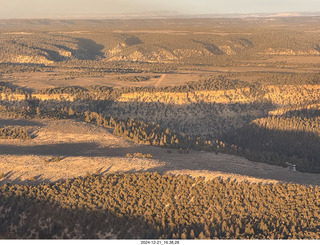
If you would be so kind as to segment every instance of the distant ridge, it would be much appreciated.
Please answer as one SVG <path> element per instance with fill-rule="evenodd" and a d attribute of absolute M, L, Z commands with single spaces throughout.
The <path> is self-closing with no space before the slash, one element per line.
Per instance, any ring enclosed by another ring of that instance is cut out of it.
<path fill-rule="evenodd" d="M 44 17 L 30 18 L 0 18 L 0 20 L 18 19 L 29 19 L 27 20 L 36 19 L 51 19 L 56 20 L 73 19 L 71 20 L 82 19 L 157 19 L 186 18 L 264 18 L 287 17 L 315 17 L 320 16 L 320 12 L 289 12 L 267 13 L 239 13 L 203 14 L 184 14 L 173 11 L 159 11 L 157 12 L 142 12 L 138 13 L 106 14 L 85 14 L 61 15 L 48 15 Z"/>
<path fill-rule="evenodd" d="M 231 14 L 211 14 L 193 15 L 189 17 L 193 18 L 251 18 L 262 18 L 281 17 L 309 17 L 320 16 L 320 12 L 280 12 L 278 13 L 249 13 L 237 14 L 239 13 Z"/>

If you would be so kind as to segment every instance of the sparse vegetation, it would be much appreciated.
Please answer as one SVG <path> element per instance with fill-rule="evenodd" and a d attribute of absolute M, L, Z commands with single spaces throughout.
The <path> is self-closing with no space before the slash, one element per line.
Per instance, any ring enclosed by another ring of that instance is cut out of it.
<path fill-rule="evenodd" d="M 56 156 L 58 157 L 54 157 L 52 160 L 51 158 L 51 162 L 58 162 L 62 160 L 63 159 L 59 156 Z"/>
<path fill-rule="evenodd" d="M 128 158 L 136 158 L 134 157 L 139 158 L 152 158 L 152 155 L 150 154 L 136 153 L 130 154 L 132 153 L 127 153 L 126 156 Z"/>

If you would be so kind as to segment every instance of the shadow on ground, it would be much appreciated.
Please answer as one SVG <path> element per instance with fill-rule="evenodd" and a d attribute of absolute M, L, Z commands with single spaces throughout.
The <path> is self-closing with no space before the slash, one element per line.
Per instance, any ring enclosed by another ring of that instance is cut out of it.
<path fill-rule="evenodd" d="M 148 172 L 153 172 L 166 173 L 169 171 L 173 172 L 200 171 L 204 171 L 205 175 L 210 175 L 210 172 L 215 173 L 239 175 L 262 179 L 269 179 L 284 182 L 289 182 L 308 185 L 320 185 L 320 179 L 318 174 L 295 172 L 285 168 L 264 163 L 254 162 L 248 160 L 240 157 L 224 154 L 217 154 L 210 152 L 203 152 L 190 150 L 188 154 L 180 154 L 178 150 L 161 148 L 152 146 L 135 145 L 128 147 L 119 147 L 115 148 L 107 147 L 102 147 L 96 143 L 65 143 L 61 144 L 42 145 L 28 146 L 6 145 L 4 144 L 0 145 L 0 154 L 7 155 L 33 155 L 46 156 L 50 155 L 54 157 L 58 155 L 61 159 L 69 157 L 126 157 L 126 153 L 136 153 L 151 154 L 154 160 L 161 162 L 158 166 L 147 169 Z M 106 169 L 103 173 L 110 173 Z M 88 171 L 84 168 L 84 174 Z M 11 174 L 7 174 L 6 179 Z"/>
<path fill-rule="evenodd" d="M 32 126 L 39 126 L 41 127 L 45 125 L 39 122 L 23 119 L 0 119 L 0 126 Z"/>
<path fill-rule="evenodd" d="M 7 211 L 1 216 L 0 229 L 0 239 L 53 239 L 69 239 L 125 239 L 158 238 L 160 234 L 155 230 L 153 226 L 148 223 L 143 216 L 137 216 L 121 215 L 106 208 L 93 211 L 89 209 L 77 207 L 72 209 L 63 207 L 60 203 L 42 197 L 41 199 L 24 196 L 12 192 L 9 197 L 3 197 L 0 201 L 0 205 Z"/>

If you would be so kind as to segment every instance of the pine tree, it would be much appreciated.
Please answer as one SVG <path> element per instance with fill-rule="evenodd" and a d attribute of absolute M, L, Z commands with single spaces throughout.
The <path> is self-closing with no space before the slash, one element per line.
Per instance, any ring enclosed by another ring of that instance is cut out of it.
<path fill-rule="evenodd" d="M 68 115 L 71 116 L 73 116 L 75 114 L 73 109 L 70 107 L 69 108 Z"/>
<path fill-rule="evenodd" d="M 193 229 L 191 229 L 190 234 L 190 238 L 193 239 L 195 238 L 195 234 Z"/>

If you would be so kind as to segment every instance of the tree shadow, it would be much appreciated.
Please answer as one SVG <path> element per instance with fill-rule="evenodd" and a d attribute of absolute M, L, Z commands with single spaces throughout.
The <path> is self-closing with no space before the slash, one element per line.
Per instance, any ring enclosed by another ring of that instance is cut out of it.
<path fill-rule="evenodd" d="M 13 193 L 10 196 L 2 197 L 0 202 L 5 211 L 1 217 L 0 228 L 0 239 L 145 239 L 158 238 L 160 234 L 156 231 L 152 225 L 147 222 L 143 216 L 137 216 L 123 215 L 114 211 L 110 210 L 108 206 L 102 209 L 90 210 L 83 208 L 64 208 L 60 203 L 47 200 L 28 197 L 27 195 L 20 195 Z"/>
<path fill-rule="evenodd" d="M 272 165 L 267 163 L 251 161 L 238 156 L 232 156 L 221 153 L 217 154 L 212 152 L 198 152 L 193 150 L 189 150 L 189 154 L 170 153 L 171 157 L 164 157 L 164 151 L 162 156 L 159 154 L 154 154 L 150 151 L 153 156 L 153 159 L 159 160 L 162 164 L 145 170 L 148 172 L 156 172 L 163 174 L 170 172 L 174 174 L 192 174 L 209 177 L 214 176 L 218 178 L 221 175 L 231 175 L 231 177 L 239 180 L 240 181 L 244 181 L 248 178 L 255 182 L 261 180 L 262 182 L 267 181 L 278 181 L 282 183 L 294 183 L 304 185 L 309 185 L 320 186 L 320 175 L 316 173 L 304 173 L 288 169 L 281 166 Z"/>
<path fill-rule="evenodd" d="M 9 126 L 37 126 L 41 127 L 45 125 L 44 124 L 40 122 L 33 121 L 25 119 L 4 119 L 0 118 L 0 125 Z"/>
<path fill-rule="evenodd" d="M 15 178 L 12 178 L 12 177 L 15 173 L 14 171 L 10 171 L 5 174 L 4 178 L 0 179 L 0 185 L 8 184 L 13 185 L 17 184 L 20 185 L 37 185 L 41 183 L 49 183 L 53 182 L 48 178 L 44 178 L 42 174 L 34 176 L 30 178 L 22 180 L 22 175 L 19 176 Z M 60 178 L 60 179 L 56 181 L 62 181 L 65 179 Z"/>
<path fill-rule="evenodd" d="M 209 43 L 196 40 L 193 39 L 192 41 L 196 43 L 200 44 L 204 46 L 206 50 L 215 55 L 222 55 L 224 54 L 223 51 L 220 50 L 219 47 L 212 43 Z"/>
<path fill-rule="evenodd" d="M 37 155 L 44 156 L 48 155 L 66 157 L 80 157 L 78 156 L 87 157 L 124 157 L 128 153 L 134 153 L 138 151 L 141 147 L 137 146 L 129 147 L 128 148 L 124 147 L 110 148 L 112 147 L 102 147 L 95 143 L 63 143 L 59 144 L 36 145 L 32 146 L 23 146 L 4 144 L 0 144 L 0 154 L 9 155 Z"/>
<path fill-rule="evenodd" d="M 79 49 L 75 51 L 74 55 L 79 59 L 82 60 L 94 60 L 102 58 L 105 58 L 104 53 L 101 51 L 104 49 L 104 45 L 99 44 L 94 41 L 90 39 L 82 38 L 77 38 Z"/>
<path fill-rule="evenodd" d="M 273 160 L 276 162 L 282 162 L 283 165 L 285 161 L 291 161 L 286 159 L 291 159 L 297 166 L 297 170 L 303 172 L 320 173 L 320 151 L 319 153 L 320 139 L 318 133 L 295 130 L 280 129 L 270 129 L 254 123 L 238 129 L 231 133 L 225 136 L 227 142 L 257 153 L 261 153 L 261 161 L 266 162 Z"/>
<path fill-rule="evenodd" d="M 0 82 L 0 87 L 3 86 L 8 88 L 12 90 L 19 89 L 23 89 L 17 85 L 13 84 L 9 82 Z M 4 74 L 0 74 L 0 79 L 3 75 Z M 7 63 L 3 63 L 1 64 L 5 64 Z M 10 65 L 10 64 L 11 63 L 7 64 Z"/>
<path fill-rule="evenodd" d="M 54 161 L 57 156 L 60 161 L 68 157 L 118 157 L 122 158 L 126 157 L 127 153 L 133 154 L 134 153 L 151 154 L 153 160 L 159 163 L 157 166 L 151 166 L 143 170 L 132 170 L 125 171 L 119 170 L 119 172 L 128 172 L 132 173 L 141 172 L 157 172 L 163 174 L 170 172 L 184 172 L 193 171 L 203 173 L 210 176 L 211 171 L 216 177 L 219 173 L 224 174 L 239 175 L 255 178 L 270 180 L 274 180 L 282 182 L 288 182 L 306 185 L 320 185 L 319 174 L 314 174 L 297 172 L 278 166 L 273 166 L 269 164 L 260 162 L 253 162 L 237 156 L 232 156 L 220 153 L 218 155 L 213 152 L 203 152 L 190 149 L 188 154 L 180 154 L 178 149 L 171 149 L 169 154 L 168 149 L 154 146 L 140 145 L 134 145 L 130 147 L 121 147 L 117 148 L 101 147 L 95 143 L 75 143 L 73 144 L 59 144 L 32 146 L 0 145 L 0 154 L 10 155 L 24 155 L 55 156 L 50 160 Z M 13 180 L 9 180 L 14 173 L 8 172 L 2 182 L 3 183 L 9 182 L 18 183 L 30 183 L 30 181 L 21 181 L 21 176 Z M 36 183 L 47 182 L 51 181 L 40 176 L 35 176 L 32 182 Z M 97 171 L 101 174 L 108 174 L 113 166 L 113 164 L 106 169 L 101 168 Z"/>

